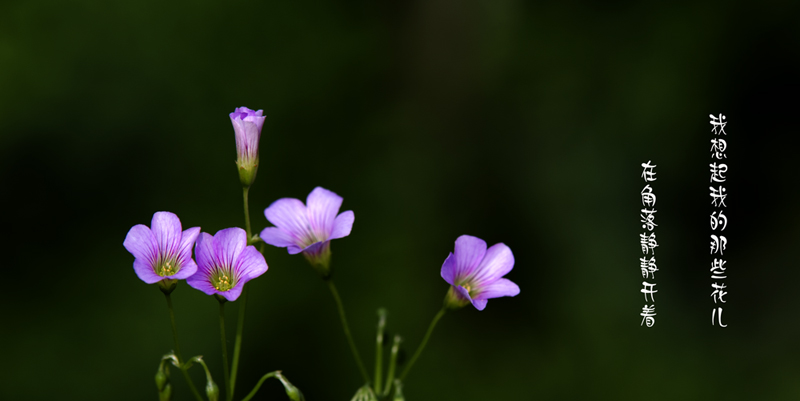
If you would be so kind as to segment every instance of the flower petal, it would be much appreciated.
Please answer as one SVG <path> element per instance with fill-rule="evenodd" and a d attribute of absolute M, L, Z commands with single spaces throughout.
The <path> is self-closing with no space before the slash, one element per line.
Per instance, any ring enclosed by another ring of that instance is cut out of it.
<path fill-rule="evenodd" d="M 287 249 L 288 253 L 293 255 L 296 254 L 303 252 L 303 249 L 296 245 L 291 245 L 287 247 Z"/>
<path fill-rule="evenodd" d="M 484 310 L 487 304 L 488 300 L 486 299 L 473 299 L 472 302 L 473 306 L 474 306 L 480 311 Z"/>
<path fill-rule="evenodd" d="M 282 229 L 293 237 L 295 245 L 304 247 L 311 243 L 316 242 L 312 235 L 306 212 L 306 207 L 302 202 L 297 199 L 291 198 L 282 198 L 272 203 L 264 212 L 267 219 L 274 225 Z"/>
<path fill-rule="evenodd" d="M 148 284 L 152 284 L 157 282 L 165 278 L 156 274 L 151 264 L 147 261 L 143 259 L 138 258 L 133 262 L 133 267 L 138 277 L 143 281 Z"/>
<path fill-rule="evenodd" d="M 160 254 L 163 258 L 177 257 L 181 239 L 181 233 L 182 229 L 180 220 L 176 215 L 170 212 L 158 212 L 154 214 L 151 224 L 151 230 L 156 240 Z"/>
<path fill-rule="evenodd" d="M 236 269 L 240 276 L 240 280 L 248 281 L 257 277 L 263 274 L 268 270 L 268 266 L 262 254 L 256 250 L 255 246 L 248 246 L 241 254 L 237 262 Z"/>
<path fill-rule="evenodd" d="M 190 258 L 181 263 L 181 267 L 179 271 L 175 274 L 171 276 L 165 277 L 171 279 L 186 279 L 194 275 L 197 271 L 198 267 L 194 260 Z"/>
<path fill-rule="evenodd" d="M 183 231 L 181 238 L 178 259 L 181 264 L 182 268 L 186 263 L 192 259 L 192 249 L 200 233 L 200 227 L 193 227 Z"/>
<path fill-rule="evenodd" d="M 486 252 L 482 261 L 469 279 L 473 283 L 473 287 L 476 289 L 485 285 L 489 285 L 498 279 L 502 277 L 512 270 L 515 261 L 512 253 L 509 247 L 502 243 L 498 243 L 489 248 Z"/>
<path fill-rule="evenodd" d="M 321 187 L 316 187 L 308 196 L 306 200 L 308 220 L 315 235 L 318 240 L 323 241 L 328 239 L 334 226 L 334 221 L 344 199 L 333 192 Z"/>
<path fill-rule="evenodd" d="M 461 235 L 455 242 L 455 261 L 456 267 L 454 277 L 454 284 L 459 284 L 473 273 L 484 257 L 486 250 L 486 243 L 481 239 L 467 235 Z"/>
<path fill-rule="evenodd" d="M 191 276 L 186 279 L 186 283 L 190 286 L 208 295 L 212 295 L 218 292 L 217 291 L 212 284 L 209 277 L 207 272 L 200 268 L 195 274 Z M 200 244 L 198 244 L 198 251 L 200 248 Z M 210 235 L 202 233 L 210 237 Z M 198 261 L 200 258 L 198 255 Z"/>
<path fill-rule="evenodd" d="M 455 258 L 451 252 L 444 262 L 441 268 L 440 274 L 443 279 L 449 284 L 454 285 L 455 273 L 456 275 Z"/>
<path fill-rule="evenodd" d="M 353 211 L 345 211 L 337 216 L 333 224 L 333 228 L 331 233 L 328 239 L 333 239 L 342 238 L 348 236 L 351 232 L 354 221 L 354 215 Z"/>
<path fill-rule="evenodd" d="M 260 232 L 260 238 L 266 243 L 273 246 L 280 247 L 287 247 L 294 244 L 294 238 L 289 234 L 281 229 L 277 227 L 268 227 Z"/>
<path fill-rule="evenodd" d="M 240 255 L 247 245 L 247 236 L 245 230 L 237 227 L 233 227 L 218 231 L 214 236 L 215 250 L 217 260 L 221 265 L 230 266 L 234 266 L 235 261 L 237 261 Z"/>
<path fill-rule="evenodd" d="M 455 286 L 455 288 L 457 292 L 462 298 L 471 302 L 472 302 L 472 299 L 468 291 L 464 287 L 459 285 L 460 286 Z"/>
<path fill-rule="evenodd" d="M 215 291 L 215 293 L 219 294 L 231 302 L 236 301 L 240 295 L 247 280 L 240 280 L 234 287 L 227 291 Z"/>
<path fill-rule="evenodd" d="M 148 262 L 151 270 L 154 270 L 152 265 L 154 264 L 158 254 L 158 245 L 151 231 L 146 225 L 138 224 L 130 229 L 122 245 L 134 256 L 136 260 L 140 260 L 143 262 Z"/>
<path fill-rule="evenodd" d="M 195 250 L 195 256 L 197 261 L 198 269 L 197 273 L 194 275 L 200 275 L 206 280 L 212 269 L 218 262 L 215 254 L 214 237 L 207 233 L 201 233 L 197 240 Z M 190 279 L 195 278 L 193 275 Z M 194 287 L 200 289 L 202 288 L 196 287 Z"/>
<path fill-rule="evenodd" d="M 508 296 L 515 296 L 519 294 L 520 290 L 517 284 L 505 278 L 501 278 L 483 288 L 475 295 L 474 299 L 487 299 Z"/>

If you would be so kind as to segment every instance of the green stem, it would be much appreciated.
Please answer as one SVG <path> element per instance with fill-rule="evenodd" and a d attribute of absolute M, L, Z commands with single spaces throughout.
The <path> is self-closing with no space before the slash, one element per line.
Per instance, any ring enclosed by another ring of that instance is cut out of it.
<path fill-rule="evenodd" d="M 443 307 L 436 315 L 433 319 L 421 343 L 415 352 L 413 356 L 401 374 L 400 379 L 402 381 L 411 369 L 417 359 L 425 347 L 438 321 L 439 321 L 446 311 L 446 308 Z"/>
<path fill-rule="evenodd" d="M 239 306 L 239 310 L 233 358 L 233 362 L 230 383 L 230 397 L 229 401 L 233 400 L 238 369 L 239 357 L 241 349 L 243 327 L 245 314 L 245 310 L 247 299 L 247 286 L 245 286 L 241 297 L 241 303 Z"/>
<path fill-rule="evenodd" d="M 380 394 L 382 386 L 382 375 L 383 353 L 383 340 L 386 321 L 386 311 L 383 309 L 379 309 L 378 312 L 379 319 L 377 327 L 376 348 L 375 375 L 374 373 L 375 380 L 374 389 L 376 394 Z"/>
<path fill-rule="evenodd" d="M 395 378 L 395 374 L 397 358 L 399 351 L 400 343 L 402 342 L 402 338 L 398 335 L 395 335 L 392 346 L 389 367 L 386 380 L 386 386 L 384 390 L 383 396 L 387 396 L 390 391 Z"/>
<path fill-rule="evenodd" d="M 272 377 L 277 377 L 275 376 L 281 372 L 279 371 L 275 371 L 266 374 L 258 381 L 256 385 L 253 389 L 242 401 L 248 401 L 253 397 L 254 397 L 257 392 L 264 381 Z"/>
<path fill-rule="evenodd" d="M 228 354 L 226 336 L 224 313 L 224 302 L 220 302 L 219 305 L 220 334 L 222 351 L 223 365 L 223 369 L 225 386 L 227 397 L 225 398 L 229 401 L 231 401 L 232 397 L 231 390 L 231 380 L 229 371 Z"/>
<path fill-rule="evenodd" d="M 368 383 L 370 382 L 369 376 L 364 366 L 354 342 L 347 322 L 343 305 L 332 279 L 327 279 L 326 282 L 337 304 L 340 318 L 346 337 L 363 379 Z"/>
<path fill-rule="evenodd" d="M 246 228 L 247 240 L 249 246 L 251 239 L 252 235 L 250 219 L 249 214 L 248 197 L 249 193 L 249 187 L 243 187 L 243 193 L 244 211 Z"/>
<path fill-rule="evenodd" d="M 190 390 L 198 401 L 203 401 L 201 396 L 195 387 L 192 381 L 187 372 L 183 367 L 182 357 L 180 351 L 178 338 L 177 329 L 173 307 L 170 295 L 167 293 L 165 293 L 169 313 L 170 317 L 173 335 L 175 346 L 175 352 L 179 362 L 179 369 L 182 373 L 190 389 Z"/>

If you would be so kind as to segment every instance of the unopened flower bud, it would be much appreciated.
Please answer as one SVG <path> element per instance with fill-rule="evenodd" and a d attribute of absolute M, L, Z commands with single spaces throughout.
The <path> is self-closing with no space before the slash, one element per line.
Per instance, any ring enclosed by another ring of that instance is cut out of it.
<path fill-rule="evenodd" d="M 251 186 L 255 179 L 259 161 L 259 145 L 262 128 L 266 117 L 263 116 L 263 110 L 254 111 L 246 107 L 239 107 L 229 115 L 235 131 L 235 137 L 237 152 L 237 165 L 241 182 L 243 186 L 247 187 Z"/>
<path fill-rule="evenodd" d="M 166 373 L 165 373 L 163 369 L 159 369 L 156 374 L 155 376 L 155 380 L 157 387 L 158 391 L 161 392 L 165 389 L 164 388 L 168 383 L 168 377 Z"/>
<path fill-rule="evenodd" d="M 209 401 L 218 401 L 219 395 L 219 389 L 215 382 L 212 380 L 208 380 L 205 388 L 207 397 Z"/>
<path fill-rule="evenodd" d="M 295 386 L 291 383 L 280 373 L 275 376 L 280 380 L 284 387 L 287 395 L 291 400 L 296 401 L 304 401 L 305 399 L 301 391 Z"/>
<path fill-rule="evenodd" d="M 159 401 L 171 401 L 172 391 L 172 387 L 170 383 L 167 383 L 162 391 L 159 392 Z"/>

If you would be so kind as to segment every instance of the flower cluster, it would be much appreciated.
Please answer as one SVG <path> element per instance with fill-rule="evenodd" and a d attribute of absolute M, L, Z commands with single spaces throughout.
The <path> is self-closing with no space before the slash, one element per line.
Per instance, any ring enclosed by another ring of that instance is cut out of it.
<path fill-rule="evenodd" d="M 194 363 L 201 364 L 206 371 L 207 381 L 206 392 L 209 400 L 216 401 L 221 394 L 201 356 L 183 360 L 178 351 L 178 338 L 170 295 L 180 280 L 185 280 L 189 286 L 219 299 L 221 336 L 227 400 L 233 399 L 245 304 L 241 304 L 232 368 L 229 376 L 224 317 L 225 302 L 239 300 L 246 283 L 264 274 L 269 268 L 262 253 L 265 244 L 287 249 L 289 254 L 302 254 L 328 285 L 339 310 L 339 315 L 352 352 L 366 385 L 360 389 L 355 398 L 376 399 L 402 399 L 402 381 L 419 356 L 436 324 L 446 311 L 463 307 L 470 303 L 480 311 L 484 310 L 489 299 L 518 295 L 520 290 L 517 284 L 503 277 L 513 269 L 514 257 L 509 247 L 501 242 L 490 247 L 480 238 L 462 234 L 456 241 L 454 252 L 450 253 L 441 266 L 440 275 L 449 285 L 442 308 L 432 321 L 425 337 L 399 377 L 394 375 L 400 337 L 396 335 L 384 388 L 381 376 L 381 354 L 386 312 L 382 310 L 378 327 L 375 381 L 371 380 L 362 362 L 345 317 L 342 301 L 331 277 L 331 240 L 350 236 L 354 222 L 354 212 L 350 210 L 339 213 L 344 198 L 322 187 L 313 188 L 305 202 L 294 198 L 279 198 L 263 211 L 271 226 L 264 228 L 258 236 L 252 236 L 248 206 L 249 188 L 254 182 L 259 162 L 259 144 L 265 119 L 263 111 L 240 107 L 229 115 L 234 129 L 239 177 L 243 188 L 246 229 L 235 227 L 223 229 L 212 235 L 194 227 L 183 230 L 180 219 L 173 213 L 163 211 L 154 213 L 150 227 L 139 223 L 130 229 L 122 245 L 134 256 L 133 269 L 137 276 L 147 284 L 158 284 L 166 297 L 172 323 L 176 351 L 163 357 L 156 378 L 160 399 L 170 399 L 171 390 L 165 361 L 169 361 L 181 370 L 196 398 L 200 398 L 186 371 Z M 279 378 L 291 400 L 303 400 L 302 393 L 277 371 L 265 375 L 261 381 L 270 377 Z M 260 381 L 245 399 L 250 399 L 260 386 Z M 254 246 L 263 241 L 260 253 Z"/>

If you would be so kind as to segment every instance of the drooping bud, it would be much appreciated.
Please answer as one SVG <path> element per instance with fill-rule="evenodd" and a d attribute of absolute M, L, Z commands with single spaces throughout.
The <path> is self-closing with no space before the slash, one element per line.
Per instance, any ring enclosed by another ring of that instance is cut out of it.
<path fill-rule="evenodd" d="M 296 401 L 306 401 L 302 393 L 298 388 L 288 381 L 288 379 L 279 372 L 275 376 L 280 380 L 284 387 L 287 395 L 291 400 Z"/>
<path fill-rule="evenodd" d="M 219 395 L 219 389 L 215 382 L 212 380 L 208 380 L 205 388 L 207 397 L 209 401 L 218 401 Z"/>
<path fill-rule="evenodd" d="M 172 387 L 170 383 L 167 383 L 164 388 L 160 393 L 159 391 L 159 401 L 171 401 L 172 391 Z"/>
<path fill-rule="evenodd" d="M 155 377 L 155 381 L 159 392 L 163 391 L 163 390 L 168 383 L 168 378 L 165 372 L 161 369 L 159 369 L 156 374 Z"/>
<path fill-rule="evenodd" d="M 219 389 L 217 385 L 214 381 L 208 368 L 201 355 L 190 358 L 185 367 L 186 370 L 190 365 L 187 364 L 191 362 L 196 362 L 202 365 L 205 371 L 207 381 L 205 389 L 209 401 L 218 401 L 219 397 Z"/>
<path fill-rule="evenodd" d="M 172 391 L 172 387 L 169 381 L 169 366 L 164 362 L 173 360 L 174 356 L 173 354 L 167 354 L 162 358 L 157 371 L 154 377 L 158 392 L 160 401 L 168 401 L 171 399 Z"/>

